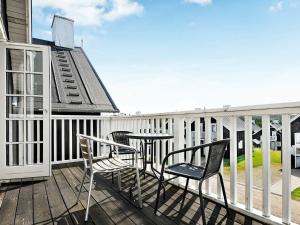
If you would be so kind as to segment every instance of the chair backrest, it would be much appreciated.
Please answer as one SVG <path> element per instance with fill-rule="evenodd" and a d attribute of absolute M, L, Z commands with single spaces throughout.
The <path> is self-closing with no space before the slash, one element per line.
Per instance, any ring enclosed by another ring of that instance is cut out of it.
<path fill-rule="evenodd" d="M 84 159 L 85 166 L 88 167 L 90 165 L 92 165 L 93 159 L 93 155 L 91 149 L 90 140 L 87 138 L 80 136 L 80 147 L 83 159 Z"/>
<path fill-rule="evenodd" d="M 204 177 L 209 177 L 217 173 L 218 173 L 226 150 L 229 145 L 230 140 L 229 139 L 225 139 L 225 140 L 214 142 L 213 142 L 208 146 L 209 150 L 207 161 L 204 173 Z"/>
<path fill-rule="evenodd" d="M 127 131 L 115 131 L 111 133 L 112 137 L 114 142 L 125 145 L 130 145 L 129 138 L 125 135 L 133 132 Z"/>

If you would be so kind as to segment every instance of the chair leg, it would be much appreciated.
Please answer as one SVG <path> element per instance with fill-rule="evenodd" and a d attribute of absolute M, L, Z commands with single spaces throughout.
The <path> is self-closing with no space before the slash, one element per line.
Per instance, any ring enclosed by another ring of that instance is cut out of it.
<path fill-rule="evenodd" d="M 122 172 L 118 171 L 118 187 L 120 192 L 122 188 L 121 179 L 121 173 Z"/>
<path fill-rule="evenodd" d="M 159 198 L 161 189 L 162 187 L 163 179 L 163 175 L 161 175 L 159 182 L 159 184 L 157 192 L 157 196 L 155 205 L 154 214 L 156 214 L 158 209 Z"/>
<path fill-rule="evenodd" d="M 92 192 L 93 178 L 94 174 L 92 173 L 90 177 L 89 191 L 88 196 L 88 200 L 87 204 L 85 217 L 85 221 L 88 221 L 89 210 L 90 204 L 91 190 Z"/>
<path fill-rule="evenodd" d="M 218 173 L 220 179 L 223 195 L 224 200 L 226 211 L 227 209 L 227 214 L 229 214 L 229 209 L 227 200 L 225 188 L 223 178 L 221 174 L 222 173 Z"/>
<path fill-rule="evenodd" d="M 82 181 L 81 182 L 80 189 L 79 190 L 79 194 L 78 192 L 76 203 L 80 202 L 79 201 L 79 198 L 81 193 L 85 178 L 87 173 L 87 169 L 85 169 Z"/>
<path fill-rule="evenodd" d="M 202 186 L 203 180 L 199 182 L 199 192 L 200 204 L 202 216 L 202 219 L 203 225 L 206 225 L 205 210 L 204 206 L 204 202 L 202 192 Z"/>
<path fill-rule="evenodd" d="M 112 179 L 112 184 L 114 184 L 114 173 L 113 172 L 111 173 Z"/>
<path fill-rule="evenodd" d="M 185 187 L 183 195 L 182 205 L 183 207 L 184 203 L 187 192 L 189 182 L 189 178 L 187 178 Z"/>
<path fill-rule="evenodd" d="M 137 183 L 138 195 L 138 200 L 140 208 L 142 208 L 142 203 L 141 188 L 140 181 L 139 170 L 137 166 L 136 168 L 136 179 Z"/>

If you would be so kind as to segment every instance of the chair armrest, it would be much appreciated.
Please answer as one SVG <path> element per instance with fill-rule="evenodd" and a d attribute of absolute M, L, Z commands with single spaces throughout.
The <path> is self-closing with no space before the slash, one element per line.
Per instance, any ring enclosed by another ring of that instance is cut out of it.
<path fill-rule="evenodd" d="M 81 134 L 77 134 L 78 137 L 80 137 L 88 139 L 92 141 L 99 142 L 101 144 L 105 144 L 113 147 L 117 147 L 116 148 L 117 157 L 119 155 L 118 151 L 118 147 L 121 147 L 130 149 L 135 151 L 135 154 L 137 158 L 138 156 L 137 157 L 138 152 L 135 148 L 131 146 L 118 143 L 117 143 L 113 141 L 108 140 L 99 138 L 92 136 L 85 135 Z"/>

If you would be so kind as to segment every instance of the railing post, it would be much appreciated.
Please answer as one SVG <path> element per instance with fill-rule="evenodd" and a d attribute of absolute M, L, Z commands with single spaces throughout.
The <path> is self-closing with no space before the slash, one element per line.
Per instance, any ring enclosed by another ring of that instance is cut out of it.
<path fill-rule="evenodd" d="M 245 182 L 246 186 L 245 195 L 245 206 L 247 210 L 251 211 L 253 206 L 253 194 L 252 190 L 253 182 L 253 166 L 252 153 L 253 149 L 252 138 L 252 116 L 245 116 L 245 158 L 246 178 Z"/>
<path fill-rule="evenodd" d="M 262 118 L 262 144 L 263 164 L 263 215 L 266 217 L 270 217 L 271 213 L 270 195 L 271 181 L 271 173 L 270 164 L 271 166 L 270 157 L 270 116 L 268 115 L 263 115 Z"/>
<path fill-rule="evenodd" d="M 205 143 L 210 143 L 212 141 L 211 134 L 211 117 L 205 117 Z M 211 191 L 210 179 L 207 179 L 205 182 L 205 188 L 206 186 L 205 190 L 207 195 L 210 195 Z M 207 146 L 204 151 L 205 151 L 205 162 L 207 162 L 208 156 L 208 152 L 209 150 Z"/>
<path fill-rule="evenodd" d="M 286 224 L 290 224 L 291 220 L 291 150 L 291 134 L 290 119 L 290 115 L 284 114 L 286 115 L 282 115 L 282 222 Z"/>
<path fill-rule="evenodd" d="M 160 140 L 156 140 L 156 144 L 155 151 L 156 149 L 155 165 L 156 169 L 159 169 L 160 165 Z M 157 117 L 155 121 L 155 133 L 160 133 L 160 118 Z"/>
<path fill-rule="evenodd" d="M 69 160 L 72 160 L 73 158 L 73 145 L 72 147 L 73 142 L 72 137 L 73 139 L 72 133 L 73 135 L 72 130 L 72 119 L 69 119 Z"/>
<path fill-rule="evenodd" d="M 223 140 L 223 119 L 222 117 L 218 117 L 216 118 L 217 122 L 217 140 Z M 220 179 L 218 176 L 217 191 L 217 196 L 220 200 L 222 197 L 222 192 Z M 220 172 L 223 177 L 223 159 L 220 167 Z"/>
<path fill-rule="evenodd" d="M 175 117 L 174 122 L 174 151 L 179 150 L 184 148 L 184 118 L 180 117 Z M 184 161 L 184 155 L 185 154 L 182 153 L 174 155 L 174 163 L 184 162 L 182 161 Z M 178 179 L 175 179 L 175 182 L 178 183 Z"/>
<path fill-rule="evenodd" d="M 230 196 L 231 204 L 235 205 L 237 202 L 237 192 L 236 188 L 237 180 L 237 119 L 235 116 L 231 116 L 230 119 L 230 127 L 231 125 L 230 134 Z"/>

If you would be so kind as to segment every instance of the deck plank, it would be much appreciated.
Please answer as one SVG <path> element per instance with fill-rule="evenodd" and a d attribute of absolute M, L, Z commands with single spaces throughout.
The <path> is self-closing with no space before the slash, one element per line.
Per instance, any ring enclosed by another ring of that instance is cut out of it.
<path fill-rule="evenodd" d="M 30 225 L 34 223 L 33 218 L 33 200 L 32 202 L 33 192 L 32 179 L 25 179 L 29 181 L 26 181 L 22 180 L 22 185 L 20 191 L 18 202 L 15 219 L 15 225 Z"/>
<path fill-rule="evenodd" d="M 33 179 L 33 195 L 34 215 L 34 223 L 40 225 L 44 225 L 53 224 L 52 216 L 51 215 L 50 208 L 46 191 L 45 184 L 44 180 L 37 179 Z"/>
<path fill-rule="evenodd" d="M 182 198 L 183 189 L 170 184 L 166 185 L 166 199 L 160 198 L 159 215 L 154 215 L 153 210 L 156 198 L 157 184 L 157 180 L 149 175 L 141 179 L 143 202 L 143 208 L 139 209 L 134 201 L 137 198 L 129 199 L 129 188 L 135 171 L 129 170 L 124 172 L 122 176 L 122 182 L 123 186 L 122 191 L 118 191 L 117 182 L 112 185 L 111 178 L 111 174 L 102 175 L 96 173 L 92 193 L 89 221 L 85 224 L 84 219 L 87 201 L 88 177 L 86 179 L 86 183 L 80 197 L 79 203 L 75 204 L 81 179 L 83 174 L 83 168 L 81 163 L 79 164 L 70 164 L 54 166 L 52 172 L 52 176 L 46 180 L 29 179 L 29 183 L 22 180 L 21 184 L 7 185 L 2 186 L 0 190 L 4 190 L 4 197 L 2 206 L 0 209 L 0 225 L 21 224 L 60 224 L 73 225 L 77 224 L 100 225 L 112 225 L 116 224 L 125 225 L 169 225 L 178 224 L 201 225 L 202 221 L 198 196 L 189 191 L 183 205 Z M 205 199 L 205 214 L 208 224 L 229 225 L 238 225 L 242 224 L 251 225 L 262 225 L 258 221 L 231 210 L 228 216 L 224 207 L 209 200 Z"/>
<path fill-rule="evenodd" d="M 128 217 L 131 221 L 131 223 L 139 225 L 140 224 L 150 225 L 155 224 L 152 220 L 150 220 L 138 209 L 127 201 L 122 198 L 119 197 L 121 197 L 115 190 L 111 189 L 109 189 L 107 183 L 105 183 L 101 182 L 101 180 L 97 178 L 97 173 L 95 176 L 95 180 L 96 186 L 100 187 L 93 191 L 93 195 L 97 202 L 100 202 L 101 205 L 107 202 L 108 201 L 111 203 L 109 207 L 116 208 L 121 215 L 121 212 L 124 216 Z M 82 171 L 78 168 L 74 168 L 75 173 L 77 179 L 81 178 Z M 118 223 L 116 224 L 121 224 L 120 222 L 116 221 L 114 221 Z M 86 179 L 86 182 L 88 182 L 88 179 Z"/>
<path fill-rule="evenodd" d="M 111 225 L 115 223 L 112 220 L 106 213 L 97 203 L 93 198 L 91 198 L 90 205 L 90 212 L 89 214 L 95 224 L 106 224 Z M 80 195 L 80 201 L 86 210 L 87 203 L 87 200 L 88 194 L 86 191 L 82 191 L 82 192 Z M 80 183 L 75 177 L 73 177 L 74 187 L 73 185 L 73 190 L 75 191 L 78 189 L 75 187 L 79 187 Z M 72 170 L 72 166 L 68 169 Z M 72 178 L 71 175 L 70 175 L 70 179 Z M 71 173 L 70 174 L 74 174 L 72 173 Z"/>
<path fill-rule="evenodd" d="M 16 211 L 18 202 L 19 194 L 21 185 L 20 183 L 18 184 L 13 184 L 7 187 L 3 200 L 0 212 L 0 225 L 9 225 L 14 224 Z"/>
<path fill-rule="evenodd" d="M 50 209 L 54 224 L 65 225 L 74 225 L 74 224 L 60 195 L 59 190 L 52 175 L 47 181 L 45 181 L 46 190 L 49 202 Z"/>
<path fill-rule="evenodd" d="M 85 223 L 84 219 L 85 215 L 85 210 L 81 204 L 76 204 L 76 199 L 77 199 L 75 194 L 66 180 L 63 174 L 58 170 L 56 170 L 60 172 L 53 174 L 59 189 L 62 195 L 62 197 L 73 220 L 76 221 L 76 224 L 83 224 Z M 85 224 L 89 225 L 93 225 L 94 223 L 90 220 Z"/>

